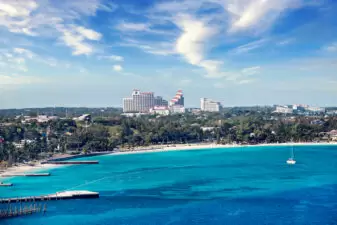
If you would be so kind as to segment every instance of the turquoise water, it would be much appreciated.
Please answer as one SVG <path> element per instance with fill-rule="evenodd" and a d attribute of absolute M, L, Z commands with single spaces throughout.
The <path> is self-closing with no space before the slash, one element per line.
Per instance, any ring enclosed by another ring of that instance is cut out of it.
<path fill-rule="evenodd" d="M 0 188 L 0 197 L 29 196 L 53 193 L 57 191 L 68 190 L 87 190 L 100 192 L 100 199 L 52 201 L 48 203 L 48 212 L 44 215 L 40 214 L 0 221 L 0 224 L 116 224 L 248 224 L 337 224 L 337 147 L 331 146 L 304 146 L 295 148 L 297 164 L 292 166 L 285 163 L 290 153 L 290 147 L 251 147 L 188 151 L 101 156 L 93 157 L 87 159 L 100 161 L 99 165 L 66 166 L 51 170 L 52 176 L 48 177 L 25 177 L 8 179 L 14 184 L 13 188 Z"/>

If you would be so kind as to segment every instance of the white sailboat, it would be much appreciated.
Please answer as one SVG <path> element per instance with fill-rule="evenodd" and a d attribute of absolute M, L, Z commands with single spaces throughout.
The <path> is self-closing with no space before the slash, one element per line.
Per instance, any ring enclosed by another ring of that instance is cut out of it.
<path fill-rule="evenodd" d="M 285 162 L 288 164 L 292 165 L 296 164 L 296 162 L 294 156 L 294 148 L 292 145 L 291 152 L 291 157 Z"/>

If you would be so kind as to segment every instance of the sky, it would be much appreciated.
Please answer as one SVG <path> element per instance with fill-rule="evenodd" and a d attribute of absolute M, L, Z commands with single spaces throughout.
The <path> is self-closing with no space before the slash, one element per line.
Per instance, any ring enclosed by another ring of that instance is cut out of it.
<path fill-rule="evenodd" d="M 169 0 L 0 0 L 0 108 L 51 107 L 55 106 L 76 107 L 109 107 L 122 106 L 122 97 L 128 97 L 135 88 L 144 91 L 152 91 L 168 100 L 172 98 L 179 89 L 183 89 L 186 107 L 200 107 L 200 97 L 206 97 L 219 101 L 225 106 L 238 106 L 284 104 L 309 104 L 315 106 L 337 106 L 337 1 L 331 0 Z"/>

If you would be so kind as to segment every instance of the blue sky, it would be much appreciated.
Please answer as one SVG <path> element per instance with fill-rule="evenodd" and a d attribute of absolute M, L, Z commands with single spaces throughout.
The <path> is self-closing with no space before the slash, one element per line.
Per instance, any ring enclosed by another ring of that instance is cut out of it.
<path fill-rule="evenodd" d="M 168 99 L 172 98 L 178 89 L 184 90 L 187 106 L 199 106 L 200 97 L 208 97 L 222 102 L 224 106 L 286 104 L 305 103 L 317 106 L 337 106 L 337 1 L 331 0 L 322 1 L 312 0 L 183 0 L 177 1 L 155 0 L 0 0 L 0 108 L 12 108 L 58 106 L 85 106 L 92 107 L 121 106 L 123 97 L 129 96 L 133 88 L 151 91 Z"/>

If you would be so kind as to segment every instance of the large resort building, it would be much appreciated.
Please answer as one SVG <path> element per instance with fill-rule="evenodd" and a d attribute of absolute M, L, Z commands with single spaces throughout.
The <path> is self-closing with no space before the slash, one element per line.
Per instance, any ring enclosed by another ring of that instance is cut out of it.
<path fill-rule="evenodd" d="M 153 92 L 142 92 L 139 90 L 135 89 L 134 91 L 133 89 L 132 95 L 131 97 L 125 98 L 123 100 L 123 112 L 126 113 L 148 113 L 152 107 L 156 106 L 167 106 L 167 101 L 163 100 L 163 98 L 159 96 L 155 97 Z"/>
<path fill-rule="evenodd" d="M 219 112 L 221 109 L 221 105 L 220 103 L 207 98 L 201 98 L 201 111 L 208 112 Z"/>

